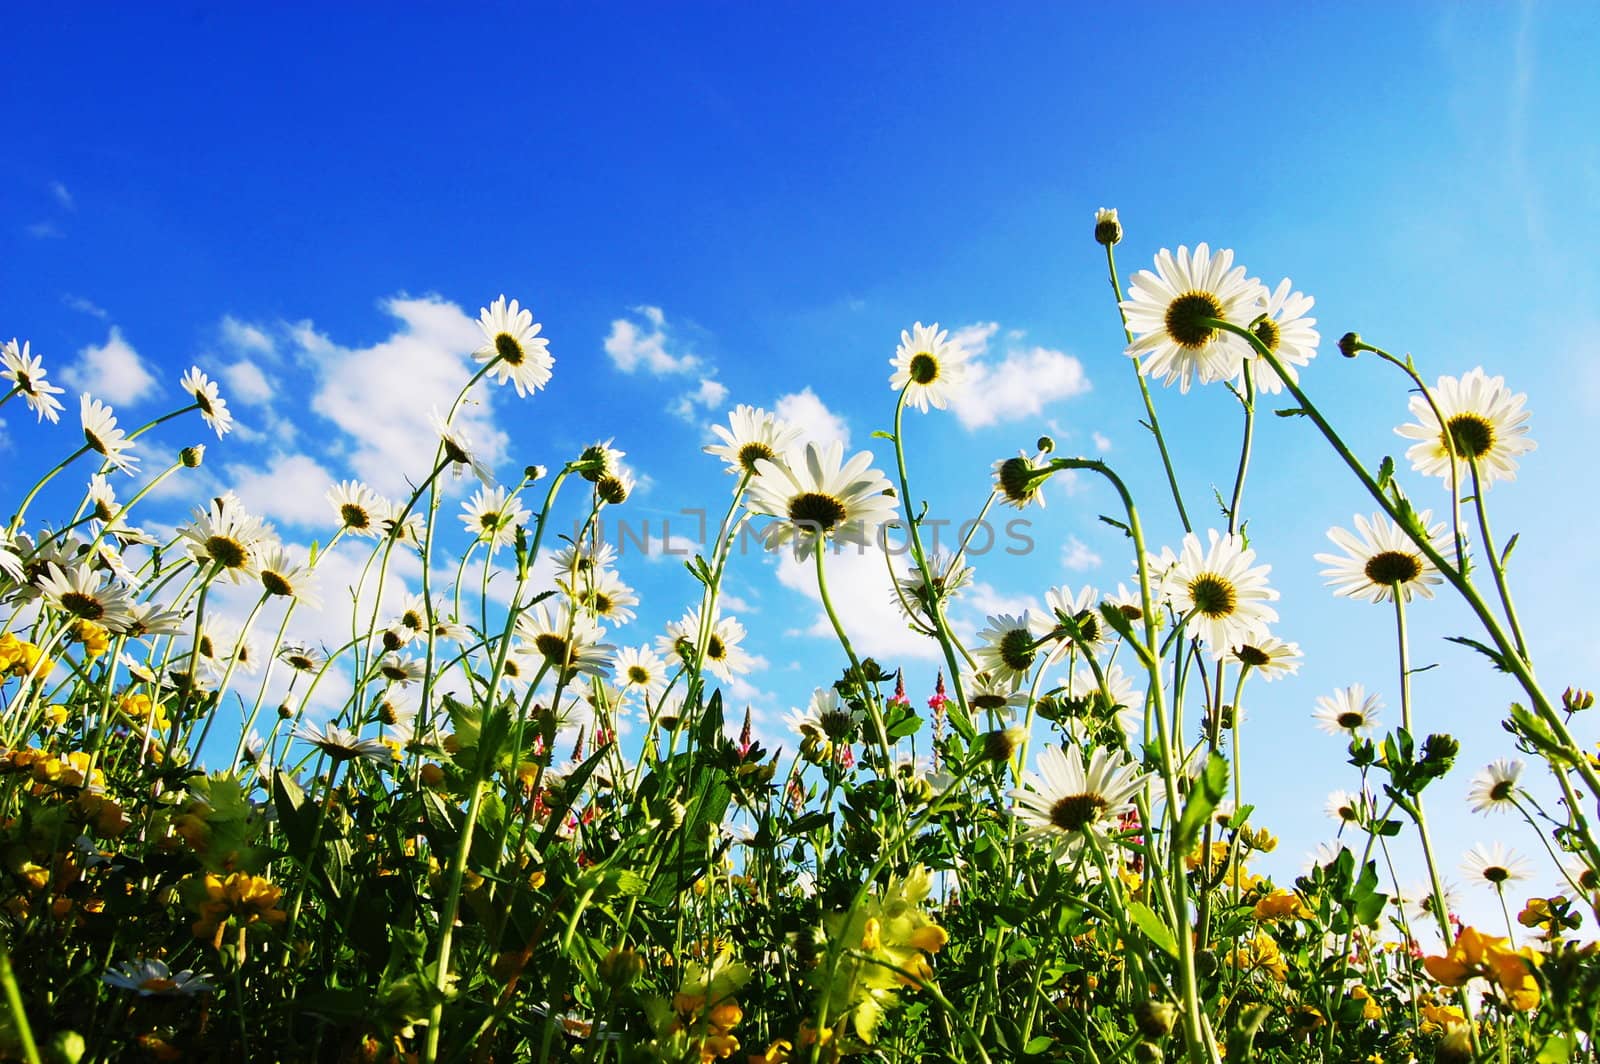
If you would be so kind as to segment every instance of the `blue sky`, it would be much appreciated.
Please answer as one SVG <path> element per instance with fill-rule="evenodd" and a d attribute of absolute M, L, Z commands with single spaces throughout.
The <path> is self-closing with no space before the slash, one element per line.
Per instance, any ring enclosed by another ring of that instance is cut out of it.
<path fill-rule="evenodd" d="M 497 392 L 472 425 L 509 471 L 614 435 L 648 485 L 628 507 L 635 520 L 724 505 L 729 482 L 698 448 L 731 404 L 782 405 L 813 428 L 892 457 L 870 434 L 892 416 L 888 362 L 901 329 L 920 319 L 986 336 L 991 388 L 964 411 L 909 417 L 915 487 L 957 520 L 982 501 L 989 463 L 1052 431 L 1065 452 L 1103 454 L 1134 482 L 1154 541 L 1180 538 L 1147 437 L 1090 221 L 1096 206 L 1118 206 L 1129 234 L 1118 253 L 1125 278 L 1162 247 L 1210 240 L 1270 282 L 1287 275 L 1314 297 L 1326 347 L 1306 382 L 1365 458 L 1398 453 L 1407 399 L 1396 373 L 1334 356 L 1330 340 L 1349 329 L 1419 359 L 1429 377 L 1483 366 L 1528 395 L 1538 449 L 1516 482 L 1493 490 L 1497 535 L 1524 530 L 1514 570 L 1540 673 L 1555 687 L 1594 684 L 1596 562 L 1582 532 L 1595 518 L 1589 428 L 1599 411 L 1600 84 L 1592 75 L 1600 17 L 1582 5 L 1166 6 L 1128 15 L 1067 5 L 885 5 L 830 11 L 809 5 L 491 7 L 449 18 L 437 7 L 142 12 L 110 5 L 12 11 L 0 112 L 10 149 L 0 188 L 0 331 L 30 340 L 58 382 L 94 388 L 135 425 L 176 403 L 178 375 L 193 362 L 220 378 L 244 428 L 211 451 L 205 474 L 162 506 L 233 486 L 298 541 L 327 536 L 320 495 L 332 477 L 394 478 L 417 413 L 463 374 L 477 308 L 503 292 L 533 307 L 557 360 L 551 388 L 526 402 Z M 1278 871 L 1330 833 L 1319 812 L 1327 791 L 1354 782 L 1336 742 L 1311 730 L 1313 699 L 1351 681 L 1380 690 L 1397 717 L 1388 613 L 1329 597 L 1311 559 L 1329 526 L 1371 509 L 1305 422 L 1264 419 L 1246 499 L 1255 546 L 1281 592 L 1279 633 L 1307 650 L 1300 676 L 1249 693 L 1249 785 L 1286 841 Z M 1496 723 L 1512 688 L 1440 635 L 1468 630 L 1464 612 L 1447 604 L 1414 611 L 1416 659 L 1444 664 L 1416 680 L 1423 725 L 1463 739 L 1463 763 L 1434 800 L 1447 867 L 1473 841 L 1501 838 L 1531 856 L 1539 846 L 1524 828 L 1469 819 L 1459 803 L 1475 767 L 1510 750 Z M 1028 558 L 987 560 L 966 619 L 1060 583 L 1112 587 L 1127 576 L 1124 544 L 1095 518 L 1114 501 L 1093 484 L 1055 485 Z M 801 580 L 751 556 L 732 579 L 764 668 L 743 692 L 770 726 L 838 667 Z M 1227 393 L 1157 391 L 1193 509 L 1231 477 L 1239 420 Z M 14 406 L 5 411 L 2 487 L 14 493 L 70 445 L 71 426 L 41 431 Z M 693 588 L 678 564 L 636 562 L 623 572 L 646 595 L 642 617 L 616 641 L 643 642 L 678 614 Z M 882 595 L 861 578 L 862 642 L 906 663 L 914 688 L 929 684 L 932 658 L 886 626 Z M 202 438 L 194 425 L 157 436 L 170 449 Z M 1411 491 L 1442 506 L 1442 491 L 1413 475 Z"/>

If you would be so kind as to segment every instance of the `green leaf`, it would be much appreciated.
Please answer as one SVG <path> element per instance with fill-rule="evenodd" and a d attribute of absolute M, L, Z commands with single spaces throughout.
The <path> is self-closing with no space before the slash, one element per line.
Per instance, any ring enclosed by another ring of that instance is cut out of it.
<path fill-rule="evenodd" d="M 1023 1049 L 1023 1054 L 1031 1056 L 1042 1055 L 1053 1045 L 1055 1040 L 1050 1035 L 1038 1035 L 1028 1040 Z"/>
<path fill-rule="evenodd" d="M 1171 931 L 1149 907 L 1141 902 L 1133 901 L 1128 906 L 1129 914 L 1136 926 L 1158 947 L 1174 959 L 1179 957 L 1177 942 Z"/>
<path fill-rule="evenodd" d="M 1536 1064 L 1565 1064 L 1572 1059 L 1576 1045 L 1574 1035 L 1563 1033 L 1549 1035 L 1534 1060 Z"/>
<path fill-rule="evenodd" d="M 1489 659 L 1498 671 L 1510 673 L 1512 671 L 1508 660 L 1504 655 L 1480 642 L 1467 637 L 1459 636 L 1445 637 L 1449 641 L 1470 647 L 1478 651 Z"/>
<path fill-rule="evenodd" d="M 1199 836 L 1201 829 L 1226 793 L 1228 778 L 1227 762 L 1218 754 L 1214 752 L 1209 755 L 1206 767 L 1197 780 L 1182 813 L 1175 831 L 1174 844 L 1177 854 L 1188 854 Z"/>
<path fill-rule="evenodd" d="M 1307 411 L 1303 408 L 1298 407 L 1278 409 L 1274 411 L 1275 415 L 1281 418 L 1300 417 L 1307 416 Z"/>

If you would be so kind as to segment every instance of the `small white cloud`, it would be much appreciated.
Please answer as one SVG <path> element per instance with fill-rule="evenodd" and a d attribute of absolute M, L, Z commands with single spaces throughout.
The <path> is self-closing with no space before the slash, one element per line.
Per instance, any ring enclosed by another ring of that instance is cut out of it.
<path fill-rule="evenodd" d="M 57 180 L 50 183 L 51 194 L 59 205 L 66 210 L 73 210 L 75 205 L 74 199 L 70 192 L 62 182 Z"/>
<path fill-rule="evenodd" d="M 277 454 L 265 465 L 229 464 L 224 468 L 225 479 L 250 511 L 287 524 L 312 527 L 327 526 L 331 530 L 336 520 L 324 496 L 335 478 L 313 458 L 302 454 Z"/>
<path fill-rule="evenodd" d="M 228 386 L 228 398 L 237 398 L 240 402 L 253 405 L 264 405 L 270 402 L 274 394 L 273 386 L 260 368 L 248 359 L 242 359 L 223 367 L 219 373 Z"/>
<path fill-rule="evenodd" d="M 107 311 L 95 304 L 87 298 L 69 294 L 62 296 L 62 303 L 70 309 L 84 313 L 103 320 L 108 317 Z"/>
<path fill-rule="evenodd" d="M 996 322 L 973 324 L 954 331 L 951 339 L 970 353 L 968 381 L 952 401 L 952 407 L 963 426 L 970 430 L 1040 415 L 1047 404 L 1086 393 L 1091 386 L 1080 360 L 1064 352 L 1036 345 L 1025 349 L 1014 344 L 1022 337 L 1018 330 L 1008 331 L 1005 355 L 998 363 L 985 360 L 990 341 L 1001 328 Z"/>
<path fill-rule="evenodd" d="M 48 239 L 61 238 L 65 236 L 64 232 L 54 223 L 49 221 L 43 221 L 27 225 L 24 230 L 28 236 L 38 239 Z"/>
<path fill-rule="evenodd" d="M 63 368 L 61 376 L 68 385 L 114 405 L 136 402 L 155 389 L 156 381 L 139 354 L 124 338 L 118 327 L 112 325 L 108 339 L 103 345 L 86 347 L 80 350 L 77 360 Z"/>
<path fill-rule="evenodd" d="M 270 335 L 258 326 L 238 320 L 230 316 L 225 316 L 220 325 L 221 338 L 229 347 L 242 354 L 254 353 L 270 357 L 276 355 L 276 344 Z"/>
<path fill-rule="evenodd" d="M 875 547 L 863 549 L 847 546 L 837 553 L 829 553 L 825 561 L 830 599 L 857 653 L 875 656 L 883 663 L 904 658 L 934 660 L 942 656 L 938 642 L 912 629 L 895 604 L 895 593 L 883 552 Z M 809 625 L 799 630 L 800 634 L 836 640 L 834 629 L 821 605 L 813 560 L 798 561 L 791 550 L 778 553 L 777 574 L 780 584 L 803 594 L 818 606 Z M 894 559 L 898 574 L 906 570 L 902 559 Z"/>
<path fill-rule="evenodd" d="M 1083 542 L 1075 537 L 1070 537 L 1063 546 L 1061 560 L 1064 567 L 1071 571 L 1080 572 L 1091 570 L 1101 565 L 1102 561 L 1101 557 Z"/>
<path fill-rule="evenodd" d="M 727 387 L 712 377 L 701 378 L 698 388 L 682 393 L 670 408 L 671 412 L 681 419 L 693 423 L 697 418 L 697 410 L 702 408 L 709 411 L 720 407 L 725 401 L 729 393 Z"/>
<path fill-rule="evenodd" d="M 801 430 L 805 441 L 825 444 L 838 439 L 848 451 L 850 445 L 850 432 L 846 421 L 827 407 L 809 386 L 801 391 L 780 396 L 775 405 L 775 411 L 778 418 Z"/>
<path fill-rule="evenodd" d="M 604 349 L 618 369 L 630 374 L 642 367 L 650 373 L 658 375 L 687 372 L 698 366 L 698 359 L 690 354 L 674 355 L 667 350 L 667 332 L 664 313 L 661 308 L 653 306 L 634 307 L 634 312 L 646 320 L 648 327 L 644 328 L 626 319 L 612 320 L 610 332 L 604 342 Z"/>
<path fill-rule="evenodd" d="M 1112 447 L 1112 442 L 1108 437 L 1098 431 L 1092 432 L 1092 442 L 1097 452 L 1102 453 L 1106 453 L 1110 451 Z"/>

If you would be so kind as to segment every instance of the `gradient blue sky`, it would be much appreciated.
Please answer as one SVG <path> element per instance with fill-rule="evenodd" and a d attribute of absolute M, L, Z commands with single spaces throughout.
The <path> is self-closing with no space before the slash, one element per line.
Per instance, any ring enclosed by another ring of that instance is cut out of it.
<path fill-rule="evenodd" d="M 1326 348 L 1305 379 L 1365 458 L 1398 452 L 1407 399 L 1396 373 L 1334 355 L 1330 340 L 1348 329 L 1417 356 L 1429 377 L 1483 366 L 1528 395 L 1539 449 L 1493 497 L 1499 537 L 1524 530 L 1514 569 L 1540 672 L 1555 687 L 1595 684 L 1592 424 L 1600 410 L 1600 141 L 1600 16 L 1592 5 L 1160 5 L 1136 12 L 1062 5 L 807 5 L 562 5 L 539 9 L 281 5 L 272 14 L 100 5 L 8 11 L 0 209 L 0 331 L 29 339 L 59 382 L 93 386 L 135 424 L 175 403 L 177 376 L 193 362 L 220 377 L 245 429 L 212 449 L 204 478 L 167 506 L 232 485 L 298 541 L 327 536 L 320 495 L 331 477 L 384 475 L 409 422 L 461 368 L 477 308 L 503 291 L 534 308 L 557 359 L 555 382 L 531 401 L 499 393 L 473 422 L 508 468 L 560 461 L 591 440 L 614 435 L 649 485 L 628 508 L 637 520 L 723 504 L 730 483 L 700 450 L 708 423 L 737 401 L 786 408 L 864 448 L 893 413 L 887 366 L 900 330 L 919 318 L 956 328 L 995 323 L 984 359 L 999 384 L 965 412 L 909 418 L 916 481 L 938 512 L 961 519 L 983 498 L 989 463 L 1051 430 L 1065 452 L 1103 453 L 1136 484 L 1154 541 L 1179 538 L 1146 435 L 1090 220 L 1098 205 L 1122 210 L 1124 276 L 1178 243 L 1232 246 L 1252 273 L 1314 294 Z M 1279 633 L 1307 650 L 1301 675 L 1248 693 L 1250 789 L 1287 843 L 1272 867 L 1287 872 L 1332 829 L 1319 813 L 1327 791 L 1354 783 L 1338 743 L 1312 730 L 1313 699 L 1351 681 L 1379 689 L 1398 716 L 1388 612 L 1330 598 L 1311 558 L 1329 526 L 1371 509 L 1306 422 L 1265 419 L 1246 499 L 1254 542 L 1281 592 Z M 1500 838 L 1532 857 L 1539 845 L 1523 827 L 1468 818 L 1461 802 L 1475 767 L 1510 751 L 1496 723 L 1512 688 L 1441 634 L 1470 630 L 1463 610 L 1447 604 L 1415 610 L 1417 661 L 1443 664 L 1416 679 L 1422 725 L 1463 739 L 1463 764 L 1433 798 L 1447 867 L 1473 841 Z M 769 728 L 840 665 L 799 578 L 752 556 L 731 583 L 765 667 L 740 692 Z M 1127 575 L 1125 544 L 1095 517 L 1114 503 L 1097 485 L 1054 486 L 1028 558 L 988 560 L 967 618 L 1061 583 L 1113 586 Z M 1231 397 L 1213 390 L 1157 394 L 1194 510 L 1231 477 L 1239 423 Z M 71 443 L 75 423 L 41 431 L 14 405 L 6 411 L 1 487 L 17 492 Z M 647 595 L 643 616 L 618 642 L 651 638 L 694 591 L 679 565 L 635 563 L 623 571 Z M 931 683 L 932 659 L 884 626 L 881 593 L 846 573 L 864 608 L 860 642 L 904 663 L 916 689 Z M 611 345 L 645 360 L 628 373 L 605 345 L 622 321 L 651 342 Z M 159 435 L 169 449 L 202 438 L 194 425 Z M 1442 506 L 1443 492 L 1413 475 L 1412 493 Z"/>

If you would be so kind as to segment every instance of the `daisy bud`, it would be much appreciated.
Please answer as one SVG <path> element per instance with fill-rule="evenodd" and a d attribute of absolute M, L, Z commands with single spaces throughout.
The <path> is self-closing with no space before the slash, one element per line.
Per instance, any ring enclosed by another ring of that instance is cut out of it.
<path fill-rule="evenodd" d="M 1040 436 L 1036 442 L 1037 450 L 1042 453 L 1047 454 L 1052 453 L 1055 449 L 1055 444 L 1053 439 L 1049 436 Z"/>
<path fill-rule="evenodd" d="M 525 467 L 524 473 L 524 477 L 530 484 L 536 482 L 546 476 L 548 471 L 545 466 L 536 464 Z"/>
<path fill-rule="evenodd" d="M 1362 342 L 1359 334 L 1352 331 L 1343 335 L 1338 342 L 1338 349 L 1345 358 L 1355 358 L 1362 347 Z"/>
<path fill-rule="evenodd" d="M 613 986 L 630 984 L 642 974 L 644 969 L 644 962 L 637 952 L 630 948 L 612 949 L 599 963 L 598 970 L 602 978 Z"/>
<path fill-rule="evenodd" d="M 989 731 L 982 738 L 985 759 L 998 762 L 1008 761 L 1026 738 L 1027 732 L 1019 726 L 1000 730 Z"/>
<path fill-rule="evenodd" d="M 290 719 L 293 715 L 293 711 L 289 704 L 286 702 L 280 704 L 277 710 L 278 716 L 282 719 Z"/>
<path fill-rule="evenodd" d="M 1123 235 L 1123 230 L 1118 217 L 1118 211 L 1114 208 L 1099 208 L 1096 212 L 1094 232 L 1094 239 L 1101 245 L 1109 247 L 1121 242 Z"/>
<path fill-rule="evenodd" d="M 419 770 L 419 778 L 423 785 L 430 788 L 436 788 L 445 780 L 444 772 L 441 766 L 431 762 L 423 764 Z"/>
<path fill-rule="evenodd" d="M 1593 693 L 1580 689 L 1569 687 L 1563 693 L 1562 698 L 1563 708 L 1569 713 L 1591 708 L 1594 704 L 1595 699 Z"/>
<path fill-rule="evenodd" d="M 183 466 L 190 468 L 198 468 L 202 463 L 205 450 L 204 445 L 195 445 L 183 449 L 180 453 L 180 460 Z"/>
<path fill-rule="evenodd" d="M 1134 1009 L 1134 1017 L 1136 1025 L 1143 1036 L 1152 1041 L 1160 1039 L 1170 1033 L 1175 1024 L 1177 1013 L 1176 1007 L 1169 1002 L 1146 1000 L 1136 1005 Z"/>
<path fill-rule="evenodd" d="M 629 492 L 629 485 L 626 479 L 616 476 L 605 476 L 597 482 L 597 493 L 603 502 L 613 505 L 621 504 L 627 499 Z"/>

